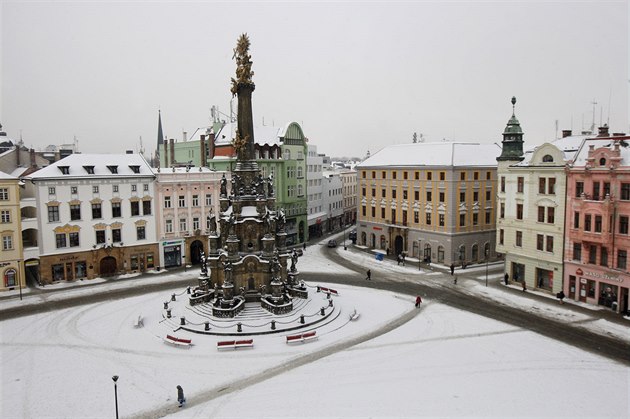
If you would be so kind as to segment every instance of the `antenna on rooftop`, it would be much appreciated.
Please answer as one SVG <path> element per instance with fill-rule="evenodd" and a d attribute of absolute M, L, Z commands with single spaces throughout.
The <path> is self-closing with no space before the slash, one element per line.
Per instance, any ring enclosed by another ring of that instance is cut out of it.
<path fill-rule="evenodd" d="M 594 98 L 593 101 L 591 103 L 593 106 L 593 116 L 592 120 L 591 131 L 592 133 L 596 132 L 595 129 L 595 106 L 599 103 L 597 103 Z"/>

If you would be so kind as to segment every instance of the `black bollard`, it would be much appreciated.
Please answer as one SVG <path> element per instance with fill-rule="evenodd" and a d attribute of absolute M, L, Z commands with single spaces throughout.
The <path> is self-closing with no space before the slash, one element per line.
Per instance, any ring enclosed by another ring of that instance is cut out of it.
<path fill-rule="evenodd" d="M 276 330 L 276 322 L 277 321 L 273 320 L 271 322 L 271 330 Z"/>
<path fill-rule="evenodd" d="M 209 321 L 206 321 L 205 324 L 204 330 L 207 331 L 211 330 L 210 329 Z"/>
<path fill-rule="evenodd" d="M 322 308 L 321 306 L 320 313 L 323 317 L 325 314 L 325 308 L 323 307 Z"/>
<path fill-rule="evenodd" d="M 167 309 L 167 318 L 171 318 L 171 309 L 169 309 L 171 308 Z"/>
<path fill-rule="evenodd" d="M 185 325 L 186 323 L 185 317 L 183 315 L 180 319 L 180 325 Z"/>
<path fill-rule="evenodd" d="M 317 292 L 319 293 L 321 290 L 320 286 L 317 286 Z"/>
<path fill-rule="evenodd" d="M 327 293 L 327 299 L 331 299 L 331 293 Z"/>
<path fill-rule="evenodd" d="M 189 285 L 187 288 L 187 294 L 191 294 L 191 288 Z"/>
<path fill-rule="evenodd" d="M 333 300 L 331 300 L 333 299 L 329 300 L 329 307 L 332 307 L 333 305 Z"/>
<path fill-rule="evenodd" d="M 300 315 L 300 323 L 303 324 L 305 323 L 304 315 L 302 315 L 304 314 Z"/>
<path fill-rule="evenodd" d="M 166 301 L 164 303 L 164 309 L 168 309 L 168 305 L 169 303 L 170 302 Z"/>
<path fill-rule="evenodd" d="M 242 332 L 242 325 L 239 321 L 239 323 L 237 323 L 237 332 Z"/>
<path fill-rule="evenodd" d="M 174 292 L 171 297 L 171 301 L 176 301 L 176 296 Z"/>

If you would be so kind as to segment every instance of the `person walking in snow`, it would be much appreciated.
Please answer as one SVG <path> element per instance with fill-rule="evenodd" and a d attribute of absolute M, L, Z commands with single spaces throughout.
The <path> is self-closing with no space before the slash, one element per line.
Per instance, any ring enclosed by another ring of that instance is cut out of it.
<path fill-rule="evenodd" d="M 179 407 L 182 407 L 186 401 L 185 397 L 184 396 L 183 388 L 179 385 L 177 385 L 177 396 L 179 404 Z"/>
<path fill-rule="evenodd" d="M 420 305 L 422 302 L 422 300 L 420 296 L 417 296 L 416 298 L 415 307 L 420 307 Z"/>
<path fill-rule="evenodd" d="M 450 268 L 450 272 L 452 277 L 454 274 L 455 267 L 453 263 L 451 263 Z"/>
<path fill-rule="evenodd" d="M 371 280 L 371 270 L 369 269 L 368 268 L 366 280 Z"/>
<path fill-rule="evenodd" d="M 521 282 L 522 286 L 522 290 L 524 293 L 527 289 L 527 288 L 525 280 L 524 280 Z"/>
<path fill-rule="evenodd" d="M 504 276 L 504 281 L 505 285 L 508 285 L 509 276 L 510 275 L 506 272 Z"/>

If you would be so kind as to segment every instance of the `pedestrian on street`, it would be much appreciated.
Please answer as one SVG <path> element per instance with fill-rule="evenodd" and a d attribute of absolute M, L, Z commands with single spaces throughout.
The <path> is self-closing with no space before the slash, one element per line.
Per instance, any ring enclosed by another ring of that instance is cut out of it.
<path fill-rule="evenodd" d="M 420 307 L 420 305 L 422 302 L 422 300 L 420 296 L 417 296 L 416 298 L 415 307 Z"/>
<path fill-rule="evenodd" d="M 522 286 L 522 290 L 524 293 L 527 289 L 527 288 L 525 280 L 524 280 L 521 282 Z"/>
<path fill-rule="evenodd" d="M 508 285 L 509 276 L 510 275 L 506 272 L 504 276 L 504 281 L 505 285 Z"/>
<path fill-rule="evenodd" d="M 557 295 L 558 298 L 560 302 L 560 304 L 563 304 L 563 300 L 565 297 L 565 295 L 562 289 Z"/>
<path fill-rule="evenodd" d="M 399 254 L 398 253 L 397 260 L 398 265 L 400 265 L 401 261 L 401 255 Z"/>
<path fill-rule="evenodd" d="M 368 268 L 366 280 L 371 280 L 371 270 L 369 269 Z"/>
<path fill-rule="evenodd" d="M 179 385 L 177 385 L 177 396 L 179 404 L 179 407 L 182 407 L 186 401 L 185 397 L 184 396 L 183 388 Z"/>
<path fill-rule="evenodd" d="M 455 275 L 454 274 L 455 267 L 453 263 L 451 263 L 450 268 L 451 276 Z"/>
<path fill-rule="evenodd" d="M 304 242 L 303 245 L 303 250 L 306 250 L 306 242 Z"/>

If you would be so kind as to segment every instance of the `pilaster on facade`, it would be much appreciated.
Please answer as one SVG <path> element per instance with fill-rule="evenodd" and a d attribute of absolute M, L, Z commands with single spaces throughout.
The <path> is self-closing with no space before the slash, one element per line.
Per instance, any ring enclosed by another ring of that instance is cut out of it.
<path fill-rule="evenodd" d="M 24 259 L 21 235 L 22 229 L 21 222 L 20 199 L 20 179 L 0 171 L 0 277 L 3 281 L 0 285 L 0 291 L 15 290 L 26 286 L 26 281 L 24 267 Z"/>

